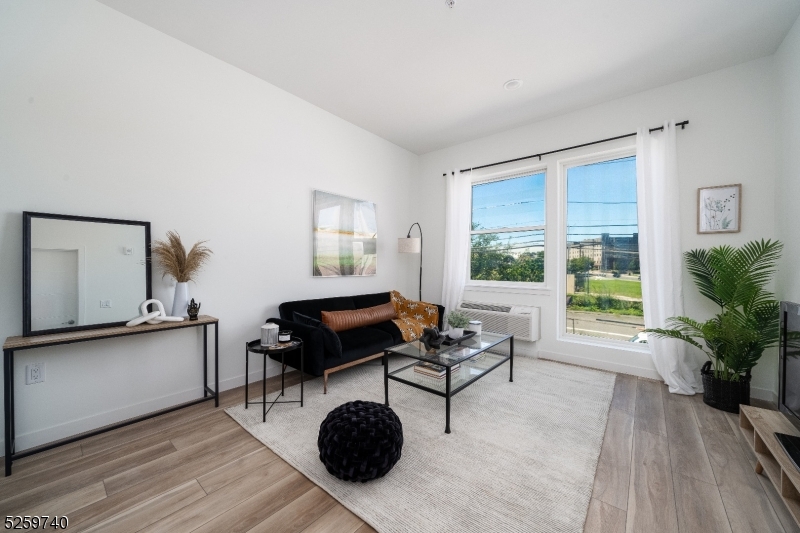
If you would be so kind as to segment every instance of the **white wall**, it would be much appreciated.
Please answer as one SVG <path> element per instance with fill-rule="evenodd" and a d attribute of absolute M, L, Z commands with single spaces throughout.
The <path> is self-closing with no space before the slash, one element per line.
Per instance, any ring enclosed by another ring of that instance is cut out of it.
<path fill-rule="evenodd" d="M 800 241 L 797 236 L 798 216 L 798 202 L 800 202 L 800 19 L 797 19 L 775 56 L 777 73 L 778 103 L 779 108 L 778 121 L 779 139 L 776 208 L 779 235 L 784 244 L 784 255 L 778 280 L 779 296 L 783 299 L 800 303 Z"/>
<path fill-rule="evenodd" d="M 722 244 L 738 245 L 750 240 L 775 237 L 774 205 L 777 139 L 775 125 L 775 70 L 773 57 L 769 57 L 620 99 L 502 133 L 427 154 L 421 157 L 417 190 L 426 191 L 415 199 L 415 211 L 428 237 L 426 248 L 432 251 L 444 246 L 443 172 L 504 160 L 636 131 L 639 126 L 657 127 L 666 119 L 690 120 L 690 126 L 677 133 L 681 191 L 682 245 L 685 250 Z M 550 289 L 526 294 L 468 293 L 470 299 L 537 305 L 542 309 L 542 338 L 537 344 L 539 355 L 570 362 L 657 378 L 649 353 L 586 346 L 556 340 L 556 250 L 564 244 L 557 241 L 557 160 L 635 144 L 632 138 L 547 157 L 547 203 L 546 282 Z M 699 186 L 743 183 L 742 233 L 723 235 L 697 235 L 696 230 L 696 190 Z M 776 352 L 767 353 L 754 372 L 753 395 L 771 399 L 777 383 Z M 425 273 L 424 298 L 436 300 L 441 296 L 442 254 L 431 254 Z M 689 316 L 704 318 L 714 311 L 710 303 L 698 294 L 687 274 L 684 281 L 685 311 Z M 539 163 L 529 161 L 505 166 L 509 169 Z"/>
<path fill-rule="evenodd" d="M 418 157 L 277 88 L 98 3 L 87 0 L 56 2 L 19 0 L 0 4 L 0 302 L 0 337 L 21 334 L 21 214 L 23 210 L 151 221 L 154 238 L 163 238 L 167 230 L 177 230 L 187 244 L 206 238 L 215 255 L 190 292 L 202 305 L 202 312 L 221 318 L 220 367 L 222 389 L 244 384 L 244 342 L 258 337 L 260 325 L 286 300 L 393 290 L 408 291 L 399 270 L 414 266 L 413 258 L 397 256 L 395 241 L 411 225 L 409 181 L 418 171 Z M 21 352 L 16 357 L 17 448 L 24 448 L 199 396 L 201 389 L 201 332 L 185 330 Z M 316 188 L 377 202 L 379 271 L 375 278 L 311 279 L 311 190 Z M 171 305 L 173 282 L 154 269 L 154 296 Z M 46 383 L 24 386 L 26 363 L 46 362 Z"/>

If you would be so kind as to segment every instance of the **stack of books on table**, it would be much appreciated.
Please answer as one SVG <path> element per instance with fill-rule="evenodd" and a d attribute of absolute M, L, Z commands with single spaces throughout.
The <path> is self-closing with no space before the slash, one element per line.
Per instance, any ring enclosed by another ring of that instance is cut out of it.
<path fill-rule="evenodd" d="M 414 367 L 414 371 L 423 375 L 437 379 L 444 379 L 446 376 L 446 367 L 428 362 L 419 362 Z M 455 364 L 451 369 L 451 375 L 460 368 L 460 364 Z"/>

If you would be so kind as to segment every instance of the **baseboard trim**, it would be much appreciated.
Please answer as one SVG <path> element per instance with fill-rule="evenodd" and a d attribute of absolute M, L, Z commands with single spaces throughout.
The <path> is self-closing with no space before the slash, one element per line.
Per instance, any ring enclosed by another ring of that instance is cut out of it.
<path fill-rule="evenodd" d="M 171 394 L 120 408 L 107 411 L 82 418 L 68 421 L 52 426 L 21 434 L 16 434 L 16 445 L 17 451 L 21 451 L 102 427 L 166 408 L 201 397 L 203 392 L 202 388 L 198 387 Z M 17 419 L 21 414 L 17 411 Z"/>
<path fill-rule="evenodd" d="M 89 431 L 145 414 L 163 409 L 202 397 L 203 388 L 197 387 L 131 405 L 63 423 L 16 436 L 16 448 L 20 451 Z M 220 392 L 243 386 L 245 382 L 244 374 L 220 381 Z M 280 374 L 280 365 L 267 365 L 267 379 Z M 258 371 L 250 372 L 248 382 L 260 381 L 263 375 L 260 369 Z M 4 439 L 0 438 L 0 451 L 4 450 Z M 209 385 L 213 388 L 213 382 Z"/>
<path fill-rule="evenodd" d="M 753 398 L 770 402 L 775 405 L 779 404 L 778 403 L 778 395 L 773 391 L 769 389 L 765 389 L 753 387 L 752 386 L 750 390 L 752 399 Z"/>
<path fill-rule="evenodd" d="M 620 373 L 662 381 L 660 375 L 653 369 L 640 367 L 612 362 L 565 354 L 543 350 L 539 350 L 538 355 L 541 358 L 561 362 L 618 373 Z"/>
<path fill-rule="evenodd" d="M 17 447 L 20 451 L 108 425 L 195 399 L 200 397 L 202 389 L 198 387 L 128 406 L 34 431 L 29 433 L 17 435 Z M 547 351 L 540 350 L 536 354 L 519 353 L 521 355 L 532 356 L 554 361 L 657 380 L 662 380 L 655 370 L 605 361 Z M 220 392 L 244 386 L 246 377 L 242 374 L 220 381 Z M 777 395 L 773 390 L 751 387 L 751 397 L 767 401 L 777 404 Z M 280 364 L 268 365 L 266 374 L 269 378 L 280 374 Z M 249 373 L 248 383 L 258 381 L 263 377 L 262 370 Z M 4 450 L 4 441 L 0 438 L 0 450 Z"/>
<path fill-rule="evenodd" d="M 620 373 L 662 381 L 664 381 L 655 370 L 628 365 L 604 361 L 540 350 L 538 355 L 540 358 L 592 368 Z M 777 405 L 778 399 L 778 394 L 769 389 L 751 387 L 751 397 L 757 399 L 767 401 Z"/>

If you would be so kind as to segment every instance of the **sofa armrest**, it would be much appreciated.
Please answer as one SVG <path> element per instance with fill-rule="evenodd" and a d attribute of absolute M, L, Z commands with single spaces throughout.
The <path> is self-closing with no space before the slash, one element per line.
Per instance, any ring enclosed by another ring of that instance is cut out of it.
<path fill-rule="evenodd" d="M 296 322 L 285 320 L 278 318 L 269 318 L 267 322 L 275 323 L 283 330 L 291 330 L 293 336 L 300 338 L 303 342 L 304 362 L 305 371 L 313 375 L 321 375 L 324 368 L 324 348 L 322 332 L 317 328 Z"/>
<path fill-rule="evenodd" d="M 439 311 L 438 323 L 438 327 L 441 332 L 443 329 L 443 325 L 445 313 L 445 307 L 437 304 L 437 307 Z"/>

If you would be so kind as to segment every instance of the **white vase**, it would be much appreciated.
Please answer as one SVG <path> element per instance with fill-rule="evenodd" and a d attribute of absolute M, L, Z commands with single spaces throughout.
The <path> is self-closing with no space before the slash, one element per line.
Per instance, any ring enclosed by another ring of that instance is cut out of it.
<path fill-rule="evenodd" d="M 450 337 L 454 339 L 462 337 L 464 334 L 464 328 L 451 328 L 449 334 Z"/>
<path fill-rule="evenodd" d="M 188 282 L 178 282 L 175 287 L 175 291 L 173 303 L 171 311 L 171 316 L 185 317 L 189 316 L 187 310 L 189 303 Z"/>

